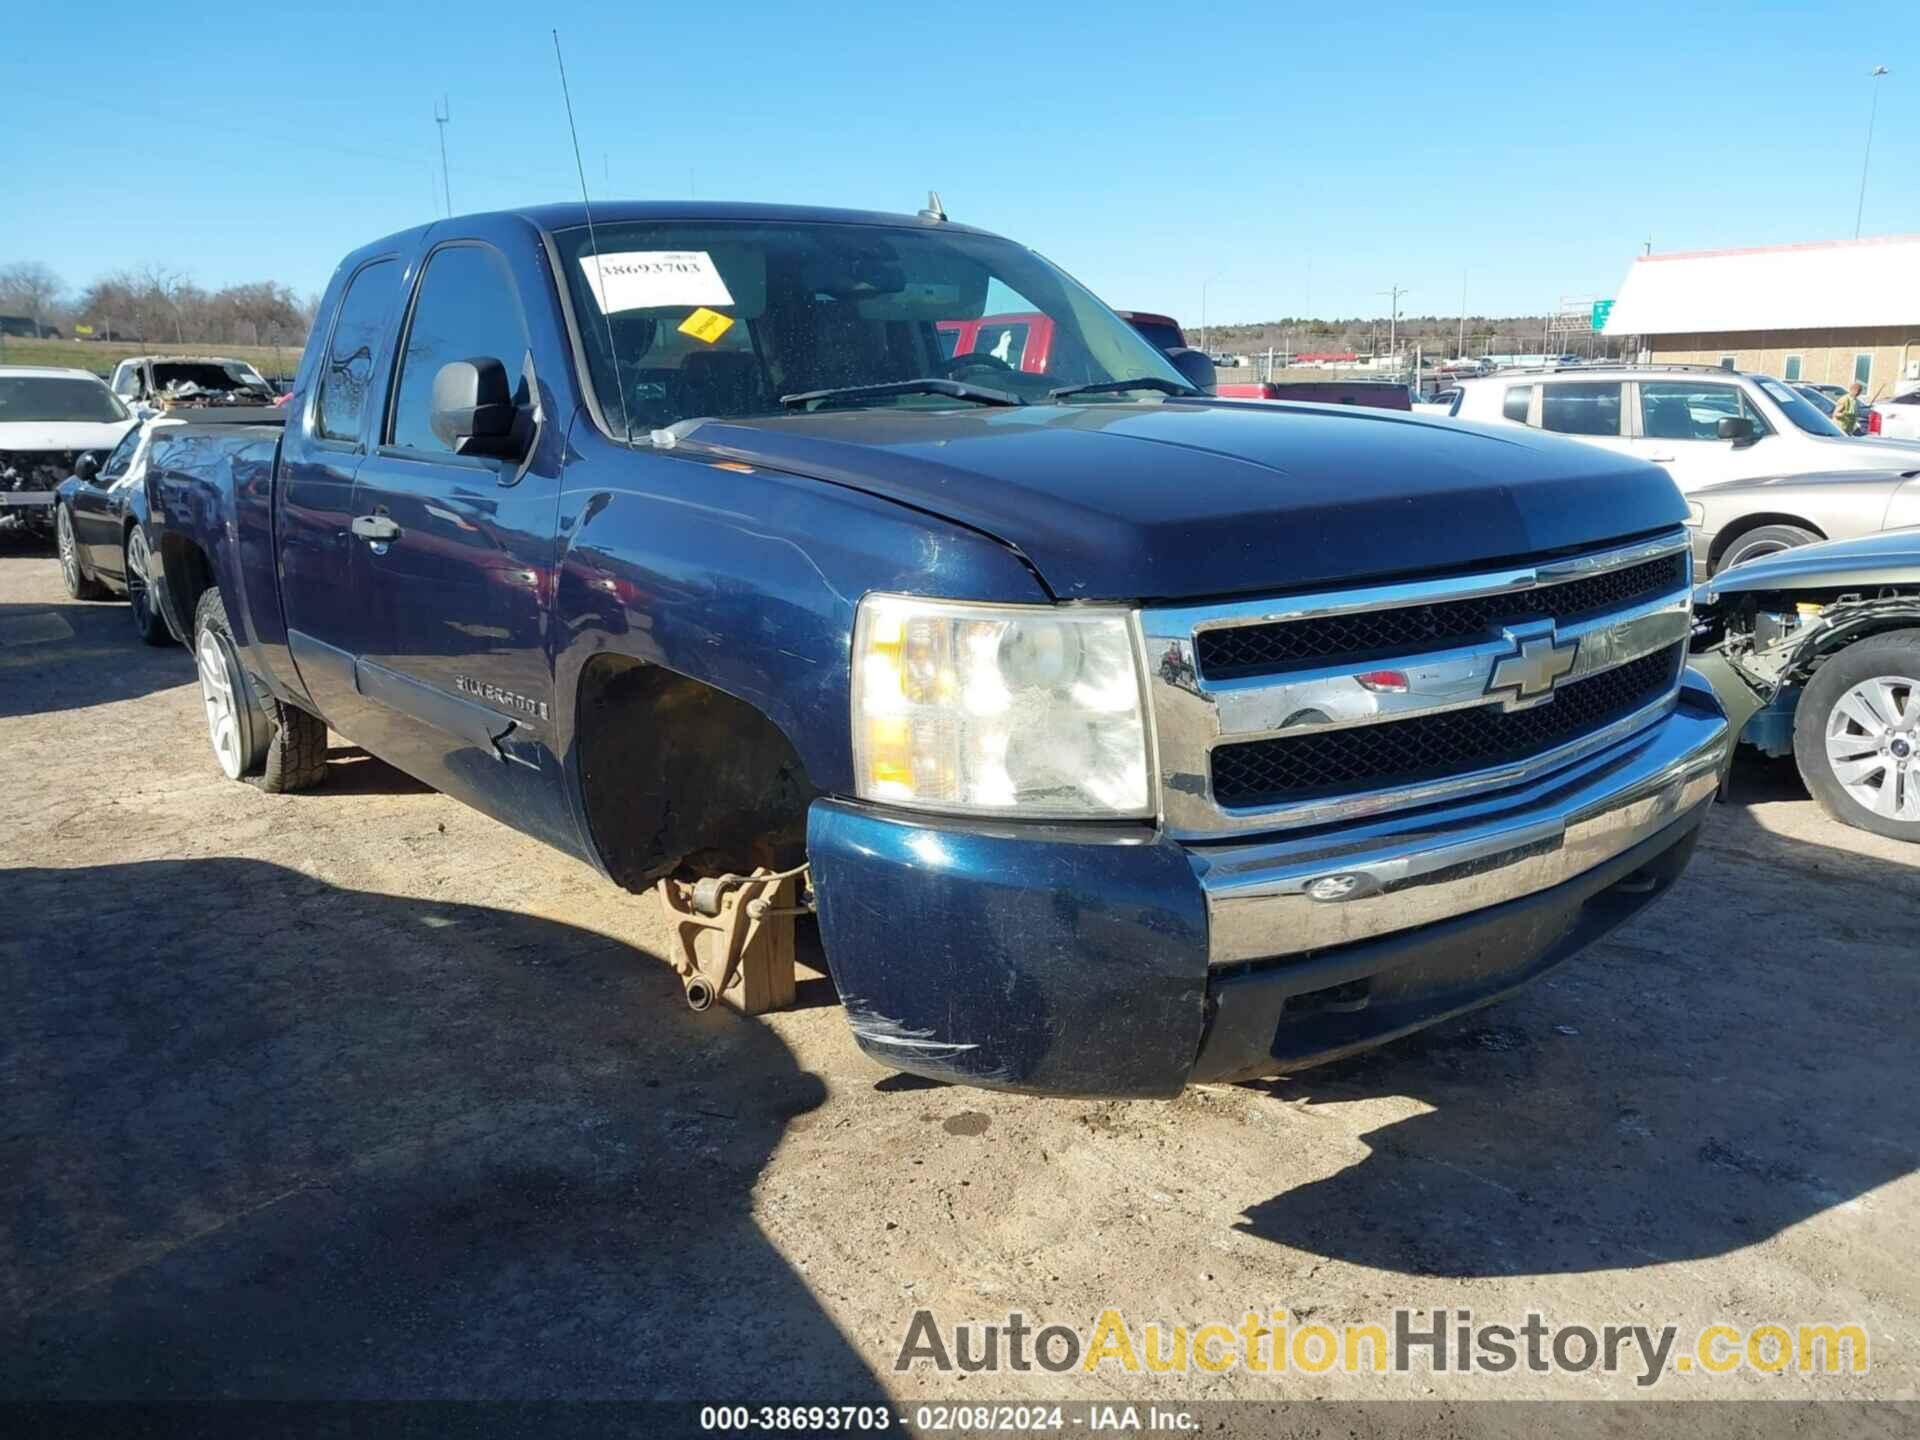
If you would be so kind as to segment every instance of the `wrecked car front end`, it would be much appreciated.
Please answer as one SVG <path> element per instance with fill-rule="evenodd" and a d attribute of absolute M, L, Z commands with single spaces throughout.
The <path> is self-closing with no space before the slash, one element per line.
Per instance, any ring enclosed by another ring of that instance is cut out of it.
<path fill-rule="evenodd" d="M 1920 623 L 1920 529 L 1909 528 L 1852 540 L 1805 546 L 1732 567 L 1699 586 L 1695 594 L 1694 665 L 1707 676 L 1727 708 L 1736 740 L 1777 759 L 1794 756 L 1796 716 L 1803 688 L 1823 662 L 1858 640 Z"/>

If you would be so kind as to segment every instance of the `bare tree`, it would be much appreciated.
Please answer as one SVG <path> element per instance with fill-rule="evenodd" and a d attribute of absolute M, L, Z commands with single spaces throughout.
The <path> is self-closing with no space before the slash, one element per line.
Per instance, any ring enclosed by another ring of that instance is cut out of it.
<path fill-rule="evenodd" d="M 0 268 L 0 312 L 21 313 L 33 320 L 36 336 L 43 334 L 46 322 L 57 307 L 65 288 L 64 283 L 51 268 L 40 262 L 28 261 L 12 263 Z"/>

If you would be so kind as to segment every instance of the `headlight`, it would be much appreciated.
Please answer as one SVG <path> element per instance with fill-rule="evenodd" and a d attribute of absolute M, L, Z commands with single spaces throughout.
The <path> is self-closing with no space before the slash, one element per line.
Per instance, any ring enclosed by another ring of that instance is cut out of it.
<path fill-rule="evenodd" d="M 1704 527 L 1705 515 L 1704 506 L 1698 502 L 1689 502 L 1689 525 L 1696 529 Z"/>
<path fill-rule="evenodd" d="M 1126 611 L 1040 606 L 993 606 L 872 593 L 861 601 L 855 624 L 852 680 L 853 744 L 857 794 L 875 801 L 948 811 L 1029 817 L 1077 818 L 1151 815 L 1147 731 L 1131 619 Z"/>

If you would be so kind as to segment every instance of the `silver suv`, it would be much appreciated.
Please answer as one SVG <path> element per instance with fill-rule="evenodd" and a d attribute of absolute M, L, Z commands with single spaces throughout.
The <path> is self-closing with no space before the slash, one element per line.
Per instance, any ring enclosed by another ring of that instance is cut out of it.
<path fill-rule="evenodd" d="M 1555 367 L 1462 379 L 1454 418 L 1542 429 L 1662 465 L 1683 492 L 1726 481 L 1847 470 L 1897 470 L 1920 466 L 1920 442 L 1849 438 L 1789 384 L 1772 378 L 1715 367 L 1683 366 Z"/>

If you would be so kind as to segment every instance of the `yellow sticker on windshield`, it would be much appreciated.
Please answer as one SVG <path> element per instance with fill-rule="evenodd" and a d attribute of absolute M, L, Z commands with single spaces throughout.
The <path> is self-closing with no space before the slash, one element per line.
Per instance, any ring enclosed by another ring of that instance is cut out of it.
<path fill-rule="evenodd" d="M 695 309 L 677 328 L 680 332 L 710 345 L 718 341 L 734 324 L 733 318 L 708 308 L 703 307 Z"/>

